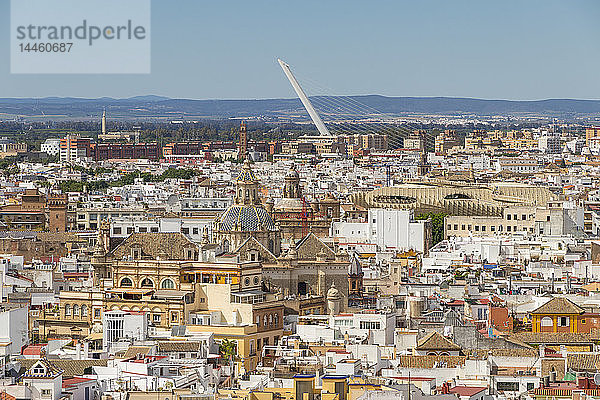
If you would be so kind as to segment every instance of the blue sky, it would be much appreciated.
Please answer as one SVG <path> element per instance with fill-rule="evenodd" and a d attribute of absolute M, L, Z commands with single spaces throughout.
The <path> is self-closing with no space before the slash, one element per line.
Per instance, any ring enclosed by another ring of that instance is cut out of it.
<path fill-rule="evenodd" d="M 293 92 L 276 61 L 278 56 L 290 64 L 295 72 L 330 88 L 337 94 L 379 94 L 393 96 L 447 96 L 497 99 L 600 98 L 600 2 L 596 0 L 582 1 L 527 0 L 469 1 L 458 0 L 364 1 L 340 0 L 264 1 L 152 0 L 152 74 L 145 75 L 11 75 L 9 59 L 9 0 L 0 0 L 0 97 L 76 96 L 81 97 L 124 97 L 152 94 L 183 98 L 208 99 L 293 97 Z"/>

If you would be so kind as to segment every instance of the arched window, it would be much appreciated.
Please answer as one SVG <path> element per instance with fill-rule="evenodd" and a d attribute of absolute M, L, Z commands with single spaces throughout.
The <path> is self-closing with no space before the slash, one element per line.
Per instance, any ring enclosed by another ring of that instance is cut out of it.
<path fill-rule="evenodd" d="M 229 249 L 230 245 L 228 240 L 226 238 L 223 242 L 223 251 L 225 252 L 229 252 Z"/>
<path fill-rule="evenodd" d="M 152 288 L 154 287 L 154 283 L 151 279 L 147 278 L 144 278 L 141 282 L 141 283 L 140 287 L 145 288 Z"/>
<path fill-rule="evenodd" d="M 175 285 L 172 279 L 167 278 L 162 281 L 161 286 L 162 289 L 174 289 L 175 287 Z"/>
<path fill-rule="evenodd" d="M 268 326 L 268 318 L 266 314 L 265 313 L 263 320 L 263 326 L 266 326 L 264 327 Z"/>
<path fill-rule="evenodd" d="M 125 277 L 121 279 L 120 284 L 121 287 L 133 287 L 133 283 L 131 279 L 127 277 Z"/>
<path fill-rule="evenodd" d="M 71 306 L 70 304 L 66 304 L 65 307 L 65 316 L 70 316 L 71 314 Z"/>
<path fill-rule="evenodd" d="M 273 315 L 271 315 L 273 314 L 269 315 L 269 326 L 273 326 Z"/>
<path fill-rule="evenodd" d="M 75 316 L 79 316 L 80 314 L 80 306 L 76 304 L 73 307 L 73 315 Z"/>
<path fill-rule="evenodd" d="M 276 328 L 279 324 L 279 316 L 278 314 L 274 314 L 274 324 Z"/>
<path fill-rule="evenodd" d="M 548 317 L 543 317 L 541 320 L 541 326 L 553 326 L 553 323 L 552 318 Z"/>
<path fill-rule="evenodd" d="M 81 314 L 83 317 L 87 317 L 88 315 L 88 307 L 85 305 L 84 304 L 81 308 Z"/>

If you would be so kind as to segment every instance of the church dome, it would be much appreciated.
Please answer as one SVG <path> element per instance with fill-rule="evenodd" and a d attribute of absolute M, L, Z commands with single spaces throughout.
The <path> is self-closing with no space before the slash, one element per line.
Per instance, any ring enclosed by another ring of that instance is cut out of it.
<path fill-rule="evenodd" d="M 265 231 L 263 230 L 275 231 L 276 227 L 274 222 L 267 210 L 258 205 L 246 205 L 234 204 L 227 209 L 217 220 L 217 226 L 219 231 Z"/>
<path fill-rule="evenodd" d="M 245 183 L 250 183 L 257 182 L 257 179 L 253 171 L 250 166 L 250 163 L 248 159 L 246 159 L 243 165 L 242 169 L 240 173 L 236 179 L 236 182 Z"/>

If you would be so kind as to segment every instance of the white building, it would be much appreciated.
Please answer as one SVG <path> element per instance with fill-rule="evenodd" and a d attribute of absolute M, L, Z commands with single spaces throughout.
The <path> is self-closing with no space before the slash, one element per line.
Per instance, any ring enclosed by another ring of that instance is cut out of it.
<path fill-rule="evenodd" d="M 22 347 L 28 344 L 29 331 L 28 330 L 28 307 L 8 307 L 8 305 L 3 305 L 0 312 L 0 356 L 16 355 L 21 353 Z"/>
<path fill-rule="evenodd" d="M 147 338 L 148 330 L 148 320 L 145 312 L 128 312 L 117 310 L 107 311 L 102 314 L 103 332 L 103 349 L 110 352 L 118 348 L 121 341 L 126 349 L 132 341 L 142 341 Z"/>
<path fill-rule="evenodd" d="M 310 342 L 318 342 L 322 341 L 331 343 L 337 340 L 344 340 L 345 335 L 358 338 L 360 341 L 367 339 L 368 343 L 381 346 L 390 346 L 394 344 L 394 336 L 396 321 L 395 313 L 387 312 L 379 312 L 377 313 L 356 313 L 352 314 L 346 313 L 333 316 L 318 315 L 300 316 L 300 323 L 296 328 L 296 333 L 304 340 Z"/>
<path fill-rule="evenodd" d="M 538 139 L 538 148 L 543 152 L 549 154 L 556 154 L 561 153 L 561 143 L 560 136 L 556 135 L 547 134 L 542 136 Z"/>
<path fill-rule="evenodd" d="M 50 138 L 45 140 L 45 142 L 41 144 L 41 152 L 47 153 L 48 154 L 54 156 L 58 155 L 60 152 L 60 144 L 61 140 L 57 138 Z"/>
<path fill-rule="evenodd" d="M 500 158 L 496 163 L 496 171 L 499 172 L 505 170 L 516 173 L 537 173 L 541 169 L 540 165 L 536 159 L 517 157 L 508 157 L 504 158 Z"/>
<path fill-rule="evenodd" d="M 136 232 L 181 233 L 185 234 L 191 241 L 198 242 L 202 241 L 204 231 L 209 235 L 209 239 L 212 238 L 212 228 L 214 219 L 209 217 L 203 218 L 164 218 L 150 219 L 138 216 L 131 217 L 122 217 L 116 218 L 111 221 L 111 227 L 110 236 L 116 238 L 125 238 Z"/>
<path fill-rule="evenodd" d="M 411 249 L 421 252 L 426 252 L 429 246 L 431 234 L 430 226 L 428 221 L 415 221 L 413 212 L 409 210 L 370 209 L 368 212 L 368 221 L 363 223 L 339 222 L 332 223 L 332 236 L 339 239 L 341 243 L 370 243 L 375 244 L 382 250 L 390 250 L 392 249 L 405 251 Z"/>

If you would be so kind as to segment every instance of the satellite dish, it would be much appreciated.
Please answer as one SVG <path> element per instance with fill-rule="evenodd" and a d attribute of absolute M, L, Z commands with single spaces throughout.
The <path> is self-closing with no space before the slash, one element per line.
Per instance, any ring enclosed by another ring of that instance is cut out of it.
<path fill-rule="evenodd" d="M 593 377 L 594 382 L 596 385 L 600 385 L 600 373 L 596 373 L 595 375 L 594 373 L 594 379 Z"/>

